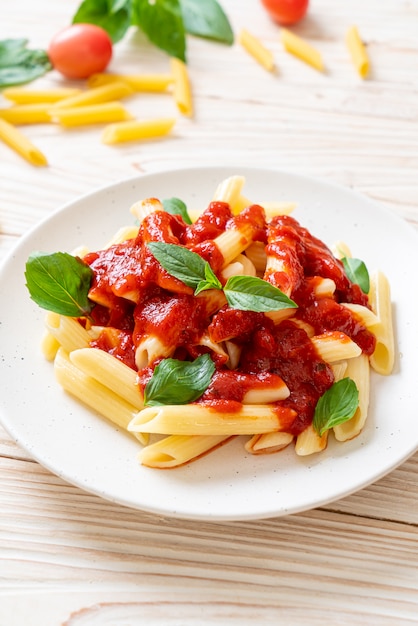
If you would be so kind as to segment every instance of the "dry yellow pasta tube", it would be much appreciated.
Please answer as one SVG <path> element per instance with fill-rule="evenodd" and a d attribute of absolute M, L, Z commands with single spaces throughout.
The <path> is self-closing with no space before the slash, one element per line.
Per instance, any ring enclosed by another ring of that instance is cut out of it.
<path fill-rule="evenodd" d="M 369 72 L 370 66 L 369 59 L 364 45 L 360 37 L 359 32 L 357 27 L 353 25 L 348 30 L 346 34 L 346 44 L 350 53 L 352 61 L 357 71 L 361 78 L 366 78 Z"/>
<path fill-rule="evenodd" d="M 21 156 L 34 166 L 46 166 L 48 163 L 44 154 L 26 137 L 21 132 L 8 122 L 6 120 L 0 119 L 0 139 Z"/>
<path fill-rule="evenodd" d="M 54 103 L 65 98 L 71 97 L 81 93 L 81 90 L 76 88 L 61 88 L 38 90 L 34 90 L 18 87 L 11 87 L 3 90 L 2 95 L 7 99 L 12 101 L 17 104 Z"/>
<path fill-rule="evenodd" d="M 319 71 L 324 71 L 324 64 L 320 52 L 313 47 L 303 39 L 285 28 L 282 28 L 280 37 L 283 45 L 286 51 L 292 54 Z"/>
<path fill-rule="evenodd" d="M 160 118 L 162 119 L 144 120 L 136 120 L 111 124 L 104 129 L 102 136 L 102 142 L 106 144 L 113 144 L 156 138 L 166 135 L 170 132 L 174 125 L 176 120 L 173 118 Z"/>
<path fill-rule="evenodd" d="M 167 468 L 176 467 L 197 458 L 230 439 L 230 435 L 202 435 L 190 436 L 172 435 L 147 446 L 139 452 L 138 458 L 141 463 L 146 466 L 156 468 Z"/>
<path fill-rule="evenodd" d="M 193 105 L 190 82 L 187 69 L 185 63 L 179 59 L 172 57 L 170 60 L 171 69 L 174 81 L 174 87 L 173 96 L 178 109 L 183 115 L 191 117 L 193 114 Z"/>
<path fill-rule="evenodd" d="M 119 122 L 133 119 L 133 116 L 125 109 L 121 103 L 117 102 L 107 102 L 103 103 L 69 108 L 59 108 L 52 111 L 52 121 L 67 127 L 115 122 Z"/>
<path fill-rule="evenodd" d="M 37 103 L 33 104 L 25 104 L 13 106 L 5 109 L 0 109 L 0 118 L 5 120 L 12 124 L 20 125 L 27 124 L 47 123 L 51 121 L 51 116 L 49 112 L 50 105 L 43 103 Z"/>
<path fill-rule="evenodd" d="M 126 83 L 122 81 L 117 81 L 92 89 L 84 91 L 72 97 L 63 99 L 51 106 L 51 111 L 60 108 L 65 108 L 67 109 L 80 106 L 84 106 L 106 102 L 116 101 L 129 96 L 133 94 L 133 89 Z"/>
<path fill-rule="evenodd" d="M 263 67 L 269 72 L 273 72 L 275 69 L 275 64 L 272 52 L 265 47 L 258 38 L 251 34 L 246 29 L 242 29 L 239 34 L 238 39 L 239 42 L 248 53 Z"/>
<path fill-rule="evenodd" d="M 240 411 L 220 412 L 207 406 L 196 404 L 186 405 L 169 405 L 149 407 L 137 413 L 129 425 L 129 430 L 133 432 L 162 434 L 191 435 L 234 435 L 245 434 L 249 435 L 275 431 L 283 429 L 284 420 L 281 414 L 273 406 L 263 405 L 242 405 Z M 294 420 L 295 412 L 289 409 L 289 413 Z"/>
<path fill-rule="evenodd" d="M 112 83 L 121 81 L 127 83 L 135 92 L 164 92 L 173 83 L 174 79 L 171 74 L 145 74 L 131 75 L 97 73 L 88 78 L 88 87 L 93 88 Z"/>

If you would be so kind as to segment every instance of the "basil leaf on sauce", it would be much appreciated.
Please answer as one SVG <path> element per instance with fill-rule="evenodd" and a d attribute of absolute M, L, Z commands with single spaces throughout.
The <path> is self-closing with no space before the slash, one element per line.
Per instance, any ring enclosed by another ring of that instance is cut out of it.
<path fill-rule="evenodd" d="M 203 354 L 193 361 L 182 361 L 169 358 L 162 361 L 157 365 L 151 378 L 147 384 L 144 391 L 144 405 L 151 406 L 187 404 L 194 401 L 202 395 L 209 385 L 215 369 L 215 365 L 208 354 Z"/>
<path fill-rule="evenodd" d="M 51 254 L 47 254 L 40 252 L 35 252 L 28 259 L 25 272 L 26 284 L 32 300 L 42 308 L 65 316 L 74 317 L 87 316 L 92 309 L 93 303 L 87 299 L 93 274 L 91 268 L 80 259 L 69 254 L 59 252 Z"/>
<path fill-rule="evenodd" d="M 19 39 L 8 39 L 0 41 L 0 88 L 23 84 L 31 81 L 41 76 L 53 68 L 46 52 L 40 49 L 27 49 L 26 46 L 29 40 L 21 38 Z"/>
<path fill-rule="evenodd" d="M 186 224 L 192 224 L 192 220 L 188 214 L 186 205 L 181 199 L 174 197 L 171 198 L 163 199 L 162 202 L 163 207 L 166 212 L 173 215 L 180 215 L 183 220 Z"/>
<path fill-rule="evenodd" d="M 196 36 L 210 39 L 231 45 L 234 40 L 234 35 L 229 20 L 220 5 L 216 0 L 180 0 L 184 23 L 186 32 Z"/>
<path fill-rule="evenodd" d="M 179 0 L 154 0 L 151 2 L 148 0 L 132 0 L 132 23 L 140 28 L 152 43 L 172 56 L 180 59 L 185 62 L 186 41 L 184 24 Z"/>
<path fill-rule="evenodd" d="M 370 283 L 369 274 L 366 266 L 364 262 L 359 259 L 350 257 L 344 257 L 341 259 L 346 273 L 348 277 L 353 283 L 358 284 L 361 289 L 364 293 L 368 294 L 370 289 Z"/>
<path fill-rule="evenodd" d="M 265 312 L 289 308 L 296 308 L 297 304 L 286 296 L 283 292 L 268 282 L 260 278 L 249 276 L 232 276 L 227 281 L 224 288 L 224 292 L 228 303 L 232 308 L 258 312 Z"/>
<path fill-rule="evenodd" d="M 108 33 L 113 43 L 120 41 L 126 33 L 131 23 L 131 0 L 83 0 L 72 19 L 72 23 L 90 23 L 101 27 Z"/>
<path fill-rule="evenodd" d="M 153 255 L 159 262 L 167 272 L 188 286 L 194 289 L 200 287 L 200 291 L 202 290 L 201 285 L 202 282 L 209 285 L 204 289 L 213 288 L 222 289 L 221 284 L 206 261 L 196 253 L 184 247 L 172 244 L 161 242 L 149 242 L 147 245 Z"/>
<path fill-rule="evenodd" d="M 317 433 L 321 436 L 329 429 L 343 423 L 352 418 L 359 404 L 359 396 L 357 387 L 354 381 L 349 378 L 344 378 L 333 384 L 319 399 L 315 411 L 313 421 L 313 426 Z"/>

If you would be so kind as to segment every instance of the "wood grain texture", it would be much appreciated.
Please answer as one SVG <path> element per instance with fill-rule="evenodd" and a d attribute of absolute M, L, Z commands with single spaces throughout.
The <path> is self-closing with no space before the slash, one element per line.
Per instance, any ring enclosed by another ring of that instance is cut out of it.
<path fill-rule="evenodd" d="M 293 625 L 408 625 L 418 623 L 418 454 L 372 486 L 321 509 L 271 520 L 220 524 L 173 520 L 130 510 L 104 501 L 66 483 L 40 466 L 0 428 L 0 624 L 10 626 L 122 626 L 133 623 L 153 626 L 282 623 Z M 42 218 L 81 195 L 122 179 L 178 166 L 226 164 L 275 167 L 329 180 L 352 188 L 382 203 L 418 228 L 418 83 L 417 0 L 359 1 L 312 0 L 309 14 L 293 31 L 311 41 L 323 54 L 327 72 L 319 73 L 282 51 L 277 28 L 255 0 L 222 0 L 236 32 L 245 26 L 273 51 L 278 69 L 276 76 L 263 71 L 237 44 L 230 48 L 196 39 L 189 39 L 189 68 L 196 112 L 191 120 L 178 115 L 170 95 L 141 94 L 126 102 L 127 108 L 139 116 L 177 116 L 174 132 L 165 139 L 112 147 L 100 143 L 100 128 L 64 130 L 48 125 L 26 126 L 24 132 L 48 156 L 49 168 L 34 169 L 0 143 L 0 259 Z M 45 48 L 52 34 L 70 21 L 78 1 L 16 0 L 2 5 L 0 38 L 29 36 L 31 45 Z M 168 58 L 147 43 L 141 34 L 133 32 L 117 45 L 110 70 L 125 72 L 167 72 Z M 344 45 L 345 30 L 356 22 L 366 43 L 372 66 L 371 78 L 363 82 L 355 73 Z M 38 81 L 39 87 L 68 84 L 53 72 Z M 1 293 L 2 307 L 8 295 Z"/>

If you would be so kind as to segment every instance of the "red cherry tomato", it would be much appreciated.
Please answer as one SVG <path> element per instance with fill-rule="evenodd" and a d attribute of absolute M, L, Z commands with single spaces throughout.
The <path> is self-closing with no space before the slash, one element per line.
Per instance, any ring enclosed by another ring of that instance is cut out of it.
<path fill-rule="evenodd" d="M 308 8 L 309 0 L 260 0 L 274 21 L 282 25 L 290 25 L 295 23 L 304 17 Z"/>
<path fill-rule="evenodd" d="M 64 28 L 53 37 L 48 48 L 48 55 L 54 68 L 66 77 L 72 79 L 81 79 L 86 78 L 95 73 L 104 71 L 112 57 L 112 42 L 106 31 L 95 25 L 78 23 Z"/>

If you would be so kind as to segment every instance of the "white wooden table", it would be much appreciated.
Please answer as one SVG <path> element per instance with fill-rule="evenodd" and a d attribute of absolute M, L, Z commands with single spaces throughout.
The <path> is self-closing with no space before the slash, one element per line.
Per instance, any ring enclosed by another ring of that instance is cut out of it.
<path fill-rule="evenodd" d="M 114 505 L 71 486 L 41 467 L 0 429 L 0 624 L 6 626 L 39 626 L 219 624 L 374 625 L 418 624 L 418 454 L 376 484 L 331 505 L 304 513 L 263 521 L 217 524 L 161 518 Z M 343 2 L 312 0 L 309 16 L 294 29 L 322 51 L 328 72 L 321 74 L 282 51 L 278 31 L 256 0 L 222 1 L 236 32 L 244 26 L 273 49 L 279 70 L 275 76 L 268 74 L 236 44 L 232 48 L 189 38 L 189 68 L 196 112 L 192 120 L 177 114 L 171 96 L 140 95 L 130 104 L 136 113 L 179 116 L 173 134 L 163 140 L 112 147 L 101 144 L 98 128 L 65 132 L 51 125 L 31 125 L 24 131 L 49 158 L 49 168 L 34 168 L 0 144 L 0 250 L 3 257 L 31 226 L 63 204 L 102 186 L 128 177 L 179 166 L 221 164 L 269 166 L 320 177 L 345 185 L 377 200 L 413 224 L 418 225 L 418 0 L 376 0 Z M 17 0 L 1 3 L 0 38 L 28 36 L 31 46 L 45 47 L 52 34 L 71 20 L 77 1 Z M 117 46 L 111 70 L 123 72 L 166 72 L 168 58 L 133 33 Z M 369 80 L 361 81 L 351 65 L 344 43 L 345 30 L 355 22 L 367 43 L 373 69 Z M 64 84 L 54 72 L 38 81 L 43 87 Z M 7 294 L 1 293 L 1 306 L 7 306 Z"/>

